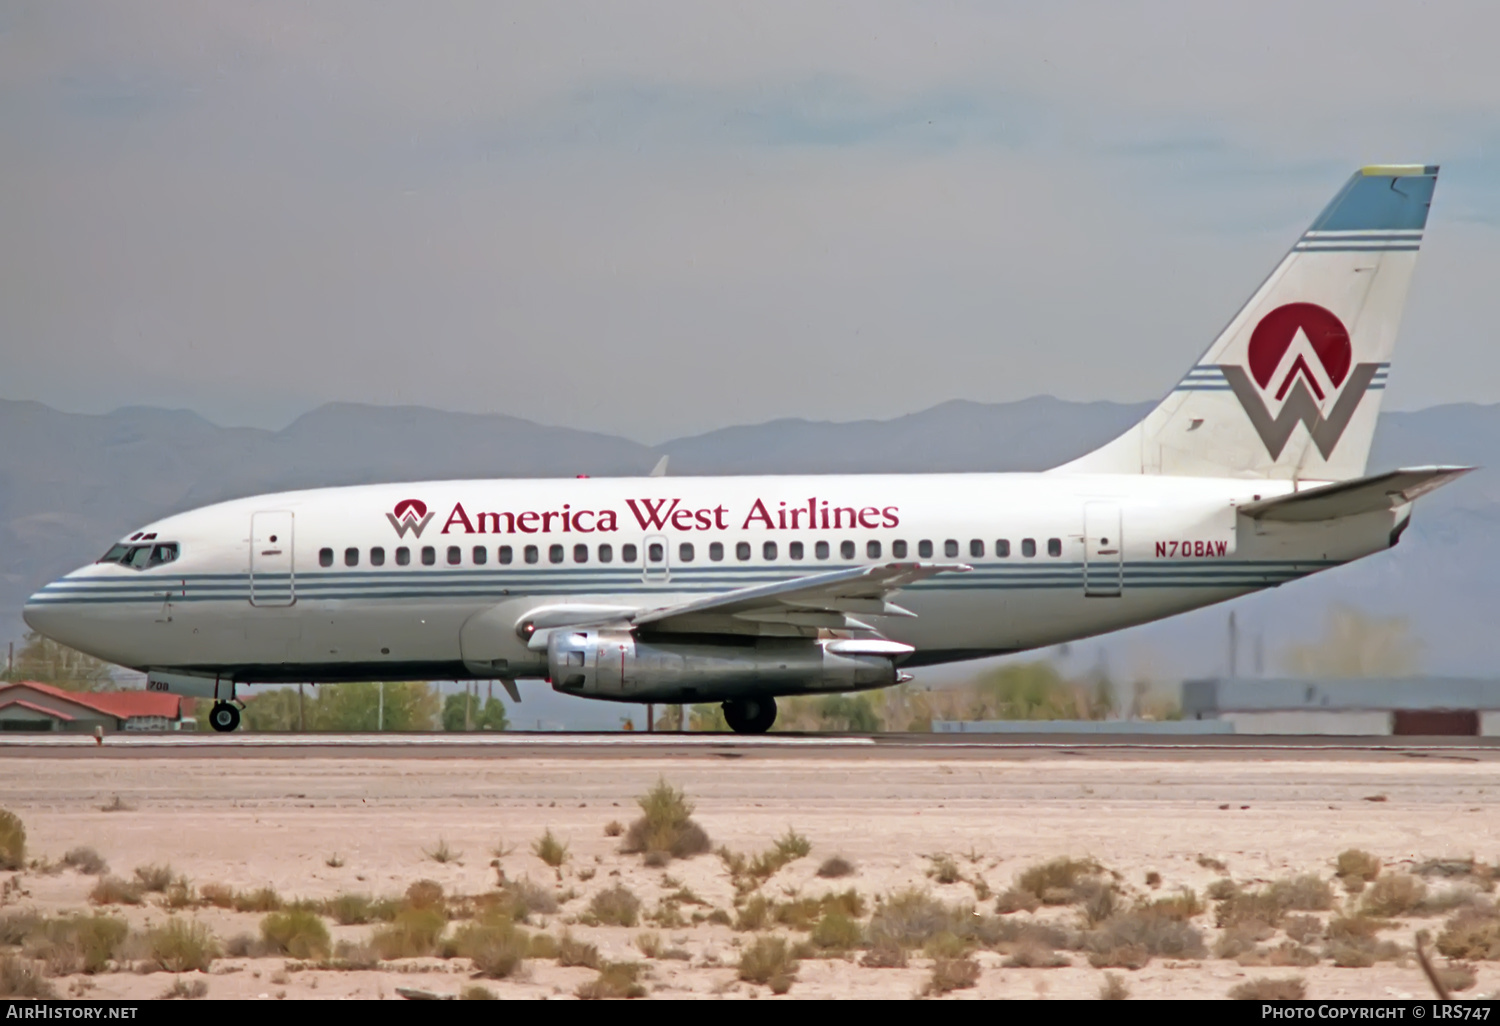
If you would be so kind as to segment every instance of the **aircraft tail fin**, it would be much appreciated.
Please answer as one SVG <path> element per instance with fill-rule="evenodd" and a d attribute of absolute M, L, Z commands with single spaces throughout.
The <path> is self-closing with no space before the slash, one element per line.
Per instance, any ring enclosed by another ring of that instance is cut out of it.
<path fill-rule="evenodd" d="M 1378 165 L 1357 171 L 1178 385 L 1143 421 L 1101 448 L 1057 469 L 1068 472 L 1327 480 L 1347 480 L 1364 474 L 1400 319 L 1425 225 L 1438 171 L 1433 165 Z"/>

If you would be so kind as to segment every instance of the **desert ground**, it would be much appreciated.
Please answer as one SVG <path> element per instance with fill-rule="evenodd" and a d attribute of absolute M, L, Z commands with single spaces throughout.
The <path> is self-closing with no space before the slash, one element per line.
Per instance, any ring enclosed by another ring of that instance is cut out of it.
<path fill-rule="evenodd" d="M 499 997 L 559 998 L 632 992 L 654 998 L 977 998 L 1220 997 L 1257 980 L 1300 980 L 1307 998 L 1410 998 L 1434 993 L 1411 951 L 1419 929 L 1462 957 L 1432 956 L 1462 998 L 1500 993 L 1500 946 L 1491 869 L 1500 853 L 1500 756 L 1495 753 L 1019 751 L 975 754 L 707 751 L 621 758 L 608 752 L 413 759 L 379 756 L 112 757 L 107 749 L 76 758 L 9 752 L 0 757 L 0 807 L 18 816 L 26 832 L 25 868 L 0 874 L 0 935 L 12 967 L 29 966 L 60 996 L 141 999 L 176 993 L 247 999 L 385 998 L 482 990 Z M 644 795 L 663 781 L 683 794 L 706 838 L 688 858 L 622 852 Z M 57 947 L 55 921 L 98 914 L 125 921 L 131 934 L 86 972 Z M 207 970 L 170 974 L 146 937 L 171 922 L 196 922 L 210 932 Z M 438 908 L 440 934 L 427 955 L 404 953 L 391 931 L 416 906 Z M 280 947 L 266 919 L 292 908 L 319 921 L 328 936 Z M 1337 857 L 1352 848 L 1376 857 L 1357 881 Z M 640 901 L 633 917 L 598 898 L 620 887 Z M 468 949 L 484 942 L 521 954 L 481 958 Z M 847 876 L 820 876 L 835 855 L 853 867 Z M 77 850 L 92 849 L 109 867 L 87 866 Z M 752 949 L 770 968 L 743 968 Z M 1068 858 L 1049 878 L 1035 866 Z"/>

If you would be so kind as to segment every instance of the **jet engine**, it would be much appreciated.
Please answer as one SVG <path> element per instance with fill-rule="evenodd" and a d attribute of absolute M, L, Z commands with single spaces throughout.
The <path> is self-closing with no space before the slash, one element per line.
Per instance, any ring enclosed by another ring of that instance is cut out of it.
<path fill-rule="evenodd" d="M 885 640 L 718 636 L 706 637 L 677 635 L 643 639 L 626 629 L 554 629 L 546 640 L 550 678 L 555 690 L 591 697 L 641 702 L 722 701 L 748 696 L 847 691 L 884 687 L 909 678 L 897 671 L 896 661 L 914 650 L 910 646 Z"/>

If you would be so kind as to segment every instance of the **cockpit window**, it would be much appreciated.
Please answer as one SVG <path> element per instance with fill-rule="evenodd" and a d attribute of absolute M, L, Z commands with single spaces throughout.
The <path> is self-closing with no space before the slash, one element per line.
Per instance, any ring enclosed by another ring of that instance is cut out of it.
<path fill-rule="evenodd" d="M 118 544 L 112 547 L 98 562 L 103 563 L 115 563 L 132 569 L 143 570 L 175 561 L 179 556 L 179 543 L 157 543 L 132 545 Z"/>

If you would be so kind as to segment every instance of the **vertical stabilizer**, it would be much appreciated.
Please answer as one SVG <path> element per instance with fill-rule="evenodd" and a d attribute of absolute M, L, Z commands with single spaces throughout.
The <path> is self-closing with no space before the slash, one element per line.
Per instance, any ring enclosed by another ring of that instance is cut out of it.
<path fill-rule="evenodd" d="M 1341 480 L 1360 476 L 1365 470 L 1401 315 L 1426 222 L 1438 169 L 1430 165 L 1379 165 L 1357 171 L 1168 397 L 1140 423 L 1102 448 L 1057 469 L 1074 472 Z"/>

